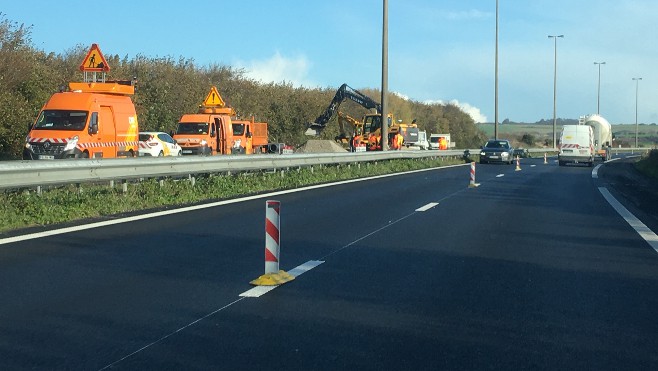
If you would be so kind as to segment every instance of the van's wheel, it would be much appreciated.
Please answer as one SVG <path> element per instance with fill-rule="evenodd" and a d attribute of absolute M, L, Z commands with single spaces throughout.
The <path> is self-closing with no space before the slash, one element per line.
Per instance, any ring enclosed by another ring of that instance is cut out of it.
<path fill-rule="evenodd" d="M 163 151 L 161 151 L 158 153 L 158 157 L 163 157 L 164 155 Z"/>
<path fill-rule="evenodd" d="M 89 157 L 89 153 L 88 151 L 84 151 L 83 153 L 82 151 L 81 157 L 85 159 L 88 159 Z"/>
<path fill-rule="evenodd" d="M 182 151 L 183 150 L 179 151 L 178 152 L 177 156 L 182 156 Z"/>

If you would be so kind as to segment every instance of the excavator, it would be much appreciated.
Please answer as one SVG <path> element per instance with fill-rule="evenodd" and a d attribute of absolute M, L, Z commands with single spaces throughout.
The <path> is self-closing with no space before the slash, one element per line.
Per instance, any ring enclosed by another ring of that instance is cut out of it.
<path fill-rule="evenodd" d="M 375 109 L 377 113 L 370 113 L 365 115 L 361 122 L 339 111 L 339 134 L 336 138 L 336 141 L 347 142 L 348 138 L 345 123 L 351 124 L 354 128 L 353 132 L 359 132 L 361 135 L 361 143 L 365 145 L 369 151 L 381 148 L 381 127 L 382 108 L 380 104 L 364 94 L 346 84 L 342 84 L 337 91 L 333 99 L 324 112 L 313 122 L 307 123 L 306 135 L 315 136 L 319 135 L 331 119 L 338 111 L 339 107 L 344 100 L 349 99 L 367 109 Z M 416 124 L 405 124 L 395 123 L 391 114 L 387 114 L 387 126 L 389 129 L 389 135 L 393 135 L 399 131 L 402 133 L 406 142 L 411 143 L 416 141 L 418 137 L 418 129 Z M 376 136 L 378 145 L 373 145 L 369 138 L 371 132 Z"/>

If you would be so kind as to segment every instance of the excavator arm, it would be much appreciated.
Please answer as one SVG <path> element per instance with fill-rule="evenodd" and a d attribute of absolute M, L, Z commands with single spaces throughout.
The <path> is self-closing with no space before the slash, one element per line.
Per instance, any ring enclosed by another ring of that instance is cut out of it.
<path fill-rule="evenodd" d="M 344 100 L 349 99 L 362 106 L 367 109 L 376 109 L 377 113 L 381 113 L 381 105 L 362 93 L 350 87 L 346 84 L 342 84 L 336 93 L 333 99 L 325 111 L 312 122 L 307 123 L 307 128 L 306 135 L 316 136 L 319 135 L 329 121 L 336 113 L 340 105 Z"/>

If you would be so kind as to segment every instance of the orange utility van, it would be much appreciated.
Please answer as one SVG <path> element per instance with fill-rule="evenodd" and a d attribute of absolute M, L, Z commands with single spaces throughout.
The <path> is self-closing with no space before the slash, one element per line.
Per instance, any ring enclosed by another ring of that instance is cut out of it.
<path fill-rule="evenodd" d="M 30 125 L 22 158 L 32 160 L 43 159 L 47 160 L 73 158 L 101 158 L 134 157 L 138 155 L 139 133 L 136 111 L 130 96 L 134 94 L 134 81 L 121 81 L 105 82 L 105 72 L 110 69 L 94 43 L 85 61 L 91 57 L 97 64 L 83 62 L 95 75 L 88 77 L 87 70 L 81 68 L 85 73 L 85 82 L 69 82 L 69 91 L 55 93 L 44 105 L 35 122 Z M 102 78 L 96 82 L 96 69 L 103 73 Z"/>
<path fill-rule="evenodd" d="M 235 118 L 236 114 L 233 108 L 227 107 L 215 87 L 213 87 L 196 114 L 184 114 L 180 119 L 173 137 L 182 148 L 183 155 L 247 154 L 258 153 L 266 153 L 268 149 L 268 132 L 267 123 L 256 122 L 253 117 L 249 120 L 240 120 Z"/>

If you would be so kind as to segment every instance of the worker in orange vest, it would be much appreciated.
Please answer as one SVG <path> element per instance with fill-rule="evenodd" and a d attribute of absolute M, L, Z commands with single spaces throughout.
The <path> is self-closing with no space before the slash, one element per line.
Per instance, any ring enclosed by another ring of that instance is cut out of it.
<path fill-rule="evenodd" d="M 391 149 L 395 150 L 399 149 L 398 148 L 397 134 L 395 134 L 390 137 L 390 145 Z"/>
<path fill-rule="evenodd" d="M 395 140 L 397 141 L 397 150 L 401 150 L 403 145 L 403 136 L 402 136 L 399 131 L 395 136 Z"/>
<path fill-rule="evenodd" d="M 376 136 L 374 133 L 370 133 L 368 140 L 370 150 L 377 150 L 378 148 L 378 141 Z"/>
<path fill-rule="evenodd" d="M 357 147 L 361 144 L 361 135 L 358 133 L 357 132 L 353 139 L 353 145 L 354 151 L 357 151 Z"/>

